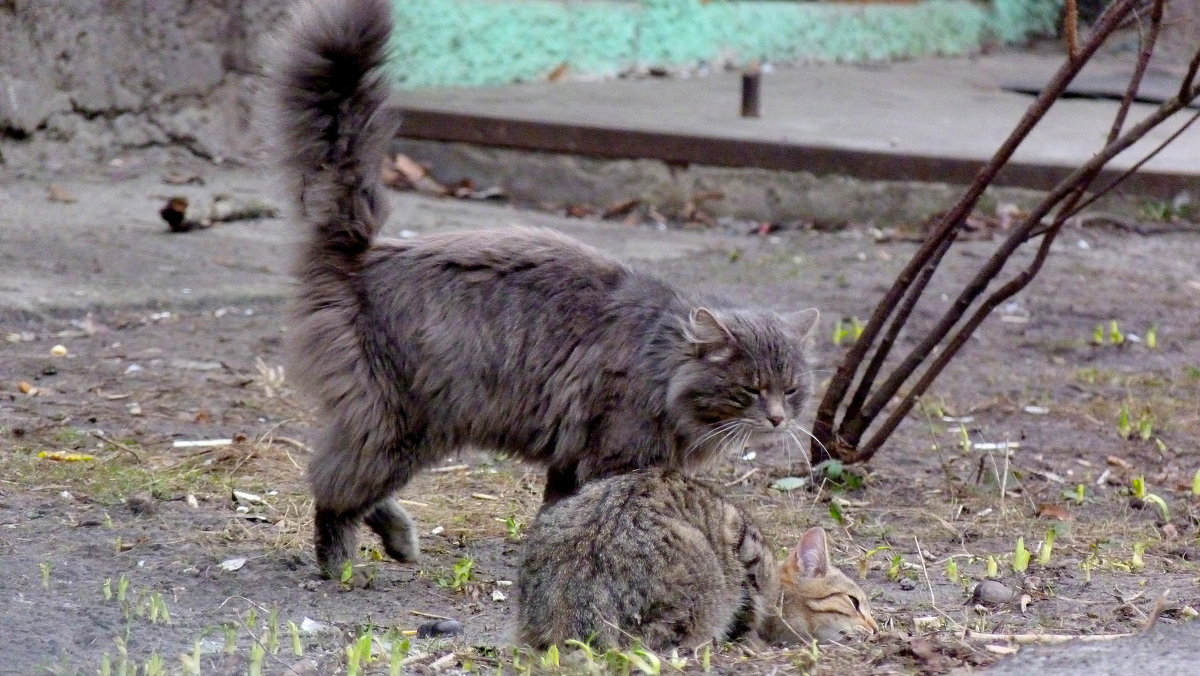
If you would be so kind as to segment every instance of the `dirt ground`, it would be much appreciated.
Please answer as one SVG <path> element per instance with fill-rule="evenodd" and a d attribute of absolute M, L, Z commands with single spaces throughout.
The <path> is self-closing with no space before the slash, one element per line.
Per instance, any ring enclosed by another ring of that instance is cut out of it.
<path fill-rule="evenodd" d="M 210 298 L 147 309 L 107 305 L 91 313 L 0 313 L 0 571 L 0 673 L 38 673 L 262 673 L 554 671 L 554 657 L 514 652 L 510 641 L 521 530 L 539 504 L 540 470 L 485 453 L 466 453 L 421 476 L 400 494 L 421 526 L 424 555 L 414 566 L 384 560 L 366 536 L 360 564 L 348 581 L 319 580 L 310 546 L 310 513 L 301 477 L 314 421 L 280 367 L 287 320 L 281 299 L 230 302 Z M 984 667 L 1037 638 L 1116 635 L 1192 619 L 1200 605 L 1199 497 L 1192 478 L 1200 467 L 1200 278 L 1196 265 L 1200 231 L 1143 235 L 1091 226 L 1067 230 L 1039 279 L 991 319 L 874 460 L 822 485 L 780 490 L 777 480 L 807 473 L 800 448 L 758 449 L 752 458 L 731 458 L 715 472 L 779 547 L 789 546 L 813 523 L 830 530 L 836 562 L 867 589 L 883 632 L 867 643 L 752 652 L 733 645 L 706 655 L 657 656 L 662 671 L 711 669 L 739 673 L 940 673 Z M 818 344 L 821 362 L 831 370 L 847 347 L 833 342 L 835 321 L 864 317 L 916 245 L 903 239 L 871 237 L 866 228 L 753 235 L 733 226 L 699 237 L 707 244 L 697 252 L 643 264 L 681 284 L 783 308 L 815 305 L 824 311 Z M 956 281 L 979 264 L 995 242 L 975 239 L 952 249 L 913 321 L 926 327 L 947 304 Z M 595 657 L 616 670 L 654 670 L 655 657 L 629 653 Z M 417 639 L 417 626 L 444 617 L 462 622 L 461 636 Z M 972 597 L 990 565 L 1009 603 Z M 510 208 L 480 206 L 479 216 L 507 223 L 524 216 Z M 220 236 L 215 229 L 178 236 L 181 248 Z M 581 671 L 584 658 L 563 651 L 560 671 Z M 134 241 L 117 238 L 96 256 L 116 256 Z M 667 240 L 678 235 L 631 224 L 629 231 Z M 181 442 L 221 439 L 228 445 L 176 447 Z M 406 196 L 436 210 L 444 201 Z M 1033 560 L 1020 569 L 1019 541 Z M 900 348 L 916 344 L 909 331 Z"/>

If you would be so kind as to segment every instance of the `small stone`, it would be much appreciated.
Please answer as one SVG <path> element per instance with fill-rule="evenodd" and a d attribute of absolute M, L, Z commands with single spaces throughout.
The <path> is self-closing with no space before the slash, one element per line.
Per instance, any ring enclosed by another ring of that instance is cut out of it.
<path fill-rule="evenodd" d="M 1016 593 L 1002 583 L 992 580 L 985 580 L 976 585 L 972 595 L 972 601 L 986 605 L 996 606 L 1013 602 L 1017 597 Z"/>
<path fill-rule="evenodd" d="M 56 344 L 51 348 L 50 353 L 53 356 L 65 356 L 69 353 L 65 346 L 60 344 Z"/>
<path fill-rule="evenodd" d="M 916 588 L 916 583 L 913 579 L 906 577 L 901 577 L 898 582 L 900 588 L 906 591 L 910 591 Z"/>
<path fill-rule="evenodd" d="M 463 627 L 462 623 L 456 620 L 449 619 L 447 620 L 439 620 L 427 622 L 418 626 L 417 631 L 417 638 L 421 639 L 459 635 L 463 632 Z"/>

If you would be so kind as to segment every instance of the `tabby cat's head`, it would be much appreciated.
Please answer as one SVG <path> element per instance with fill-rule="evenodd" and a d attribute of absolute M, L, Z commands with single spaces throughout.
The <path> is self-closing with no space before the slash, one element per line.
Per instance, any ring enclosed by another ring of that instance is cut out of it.
<path fill-rule="evenodd" d="M 810 395 L 813 383 L 809 366 L 810 337 L 819 316 L 818 310 L 809 309 L 783 315 L 768 311 L 718 310 L 697 307 L 684 322 L 683 331 L 688 358 L 671 380 L 668 395 L 674 406 L 682 406 L 699 428 L 691 431 L 695 439 L 727 440 L 729 446 L 744 445 L 748 440 L 765 435 L 789 435 L 797 444 L 806 433 L 800 429 L 797 418 Z"/>
<path fill-rule="evenodd" d="M 873 635 L 879 628 L 872 615 L 868 598 L 858 585 L 829 562 L 824 529 L 815 527 L 808 530 L 780 565 L 781 602 L 773 633 L 768 640 L 790 643 L 815 638 L 821 641 L 846 641 Z"/>

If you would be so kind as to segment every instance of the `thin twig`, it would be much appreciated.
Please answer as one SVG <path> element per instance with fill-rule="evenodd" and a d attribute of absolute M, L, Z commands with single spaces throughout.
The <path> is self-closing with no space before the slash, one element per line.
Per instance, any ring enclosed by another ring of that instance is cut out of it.
<path fill-rule="evenodd" d="M 135 460 L 138 464 L 144 464 L 141 456 L 132 448 L 125 444 L 108 437 L 98 430 L 93 430 L 91 435 L 98 439 L 113 446 L 119 450 L 123 451 L 132 455 Z"/>
<path fill-rule="evenodd" d="M 1145 622 L 1141 631 L 1144 633 L 1150 630 L 1154 627 L 1165 608 L 1167 599 L 1170 593 L 1169 589 L 1163 591 L 1156 600 L 1155 604 Z"/>
<path fill-rule="evenodd" d="M 409 612 L 414 615 L 433 619 L 444 620 L 453 620 L 453 618 L 441 615 L 429 613 L 421 611 L 415 610 L 410 610 Z"/>
<path fill-rule="evenodd" d="M 959 227 L 1015 151 L 1096 51 L 1129 12 L 1135 0 L 1115 0 L 1102 14 L 1095 24 L 1092 35 L 1082 49 L 1079 58 L 1065 62 L 1031 105 L 1008 137 L 988 162 L 982 167 L 957 203 L 951 208 L 902 270 L 894 283 L 877 305 L 862 333 L 843 359 L 832 379 L 820 404 L 813 426 L 814 443 L 810 446 L 812 458 L 820 458 L 827 447 L 836 456 L 848 455 L 857 445 L 862 429 L 855 435 L 845 436 L 843 430 L 835 435 L 834 424 L 838 409 L 866 355 L 873 345 L 884 325 L 923 269 L 953 230 Z"/>
<path fill-rule="evenodd" d="M 937 610 L 937 604 L 935 595 L 925 561 L 925 557 L 919 542 L 918 538 L 914 536 L 914 542 L 916 547 L 919 560 L 920 560 L 923 573 L 930 596 L 932 609 Z"/>
<path fill-rule="evenodd" d="M 1142 36 L 1139 23 L 1139 40 L 1141 47 L 1136 66 L 1120 105 L 1107 138 L 1107 143 L 1112 143 L 1119 136 L 1131 105 L 1137 93 L 1149 62 L 1160 32 L 1162 21 L 1164 0 L 1155 0 L 1151 13 L 1151 24 L 1148 36 Z M 1074 0 L 1068 0 L 1068 7 L 1073 9 Z"/>
<path fill-rule="evenodd" d="M 1067 49 L 1068 57 L 1073 60 L 1077 57 L 1078 51 L 1078 15 L 1077 0 L 1066 0 L 1064 11 L 1064 19 L 1063 26 Z"/>
<path fill-rule="evenodd" d="M 1102 188 L 1093 193 L 1073 210 L 1067 216 L 1073 216 L 1092 204 L 1108 193 L 1131 176 L 1169 145 L 1200 118 L 1200 109 L 1177 130 L 1136 163 Z M 1191 99 L 1196 98 L 1194 92 Z M 1196 53 L 1200 56 L 1200 50 Z"/>
<path fill-rule="evenodd" d="M 726 487 L 731 487 L 739 484 L 745 481 L 754 474 L 758 472 L 758 468 L 752 468 L 737 478 L 723 484 Z"/>
<path fill-rule="evenodd" d="M 273 436 L 268 439 L 269 442 L 279 443 L 290 446 L 306 453 L 312 453 L 312 448 L 302 441 L 293 438 L 280 436 Z"/>
<path fill-rule="evenodd" d="M 1152 129 L 1191 102 L 1172 97 L 1111 144 L 1106 146 L 1060 182 L 1010 235 L 967 285 L 943 317 L 919 344 L 915 346 L 866 404 L 861 415 L 869 424 L 895 395 L 901 386 L 947 336 L 973 303 L 988 287 L 1016 249 L 1031 237 L 1034 230 L 1058 203 L 1068 202 L 1066 213 L 1061 212 L 1043 234 L 1043 241 L 1032 263 L 984 301 L 966 323 L 953 336 L 921 377 L 872 437 L 842 459 L 857 462 L 868 459 L 890 434 L 949 361 L 995 307 L 1025 287 L 1042 267 L 1049 252 L 1050 245 L 1076 203 L 1081 192 L 1107 162 L 1142 138 Z"/>
<path fill-rule="evenodd" d="M 987 641 L 1005 641 L 1022 645 L 1029 644 L 1051 644 L 1064 643 L 1072 641 L 1091 642 L 1112 640 L 1129 637 L 1135 635 L 1131 633 L 1108 634 L 1076 635 L 1038 633 L 1013 634 L 1004 634 L 976 632 L 966 628 L 962 636 L 963 639 Z"/>

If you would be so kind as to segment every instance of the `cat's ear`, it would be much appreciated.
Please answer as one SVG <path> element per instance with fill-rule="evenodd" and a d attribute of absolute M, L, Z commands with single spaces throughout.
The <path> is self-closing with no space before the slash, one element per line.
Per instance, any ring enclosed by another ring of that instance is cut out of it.
<path fill-rule="evenodd" d="M 724 321 L 714 312 L 706 308 L 701 307 L 693 310 L 690 314 L 685 326 L 685 336 L 688 341 L 699 348 L 701 356 L 716 361 L 722 361 L 730 357 L 733 341 L 733 337 Z"/>
<path fill-rule="evenodd" d="M 806 339 L 814 331 L 820 315 L 819 311 L 815 308 L 809 308 L 804 310 L 784 314 L 783 318 L 792 331 L 794 335 L 801 339 Z"/>
<path fill-rule="evenodd" d="M 831 567 L 827 549 L 825 533 L 821 527 L 814 527 L 806 531 L 797 545 L 789 552 L 786 564 L 793 572 L 797 576 L 801 578 L 817 578 L 827 576 Z"/>

